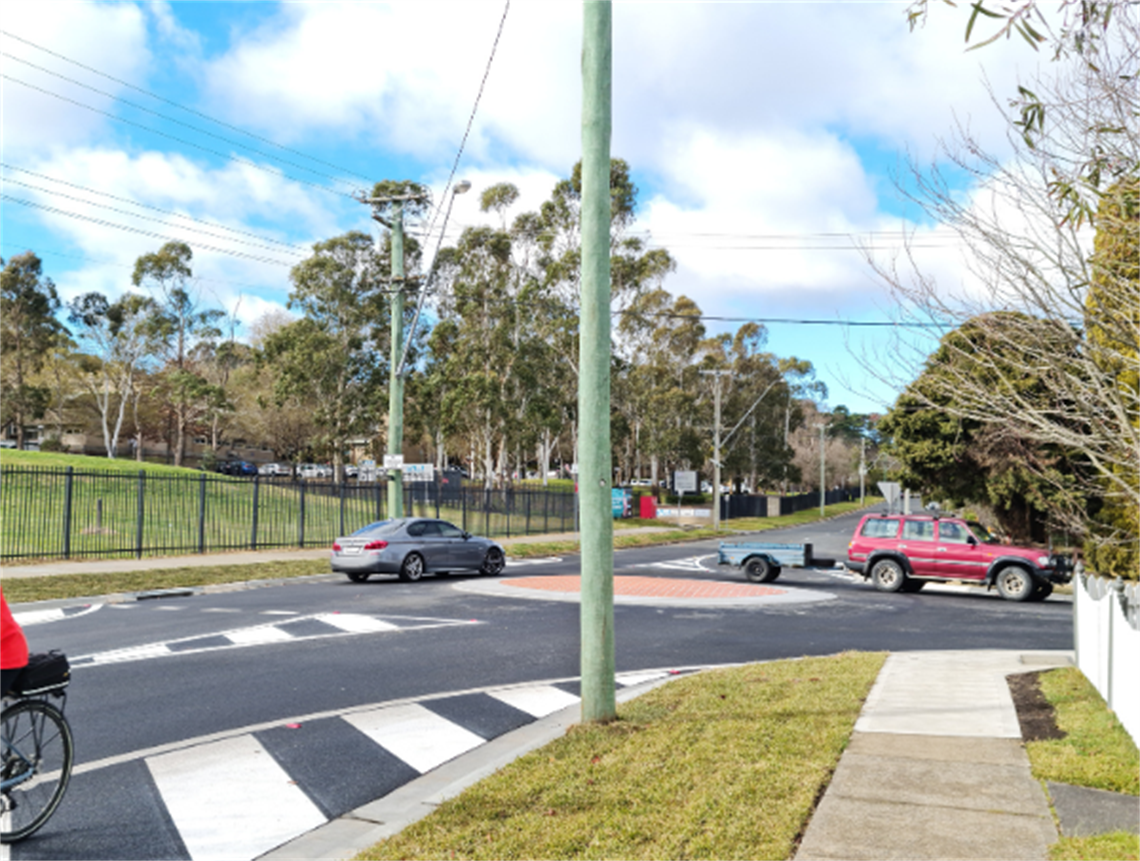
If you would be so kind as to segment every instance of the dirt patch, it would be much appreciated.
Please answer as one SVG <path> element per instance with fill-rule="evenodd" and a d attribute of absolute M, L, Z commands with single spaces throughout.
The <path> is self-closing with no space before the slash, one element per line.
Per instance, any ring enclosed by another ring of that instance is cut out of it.
<path fill-rule="evenodd" d="M 1032 741 L 1059 739 L 1066 737 L 1066 733 L 1056 726 L 1054 709 L 1042 693 L 1039 686 L 1038 671 L 1006 676 L 1016 710 L 1023 740 L 1027 742 Z"/>

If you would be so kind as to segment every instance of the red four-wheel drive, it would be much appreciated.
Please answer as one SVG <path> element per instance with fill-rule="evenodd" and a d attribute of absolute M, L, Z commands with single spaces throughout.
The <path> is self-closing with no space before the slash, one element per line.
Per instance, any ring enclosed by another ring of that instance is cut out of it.
<path fill-rule="evenodd" d="M 919 591 L 927 582 L 954 580 L 985 584 L 988 588 L 996 586 L 1003 597 L 1013 601 L 1043 600 L 1053 591 L 1054 583 L 1068 583 L 1070 576 L 1069 558 L 1042 549 L 1004 544 L 979 523 L 958 518 L 921 515 L 869 514 L 862 518 L 849 545 L 847 567 L 869 579 L 882 591 Z"/>

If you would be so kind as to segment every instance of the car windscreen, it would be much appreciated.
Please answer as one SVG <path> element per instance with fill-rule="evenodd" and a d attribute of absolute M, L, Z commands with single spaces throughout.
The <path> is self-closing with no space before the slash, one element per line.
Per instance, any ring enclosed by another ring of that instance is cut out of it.
<path fill-rule="evenodd" d="M 404 522 L 401 520 L 392 520 L 373 523 L 351 534 L 354 536 L 384 536 L 393 534 L 400 529 Z"/>

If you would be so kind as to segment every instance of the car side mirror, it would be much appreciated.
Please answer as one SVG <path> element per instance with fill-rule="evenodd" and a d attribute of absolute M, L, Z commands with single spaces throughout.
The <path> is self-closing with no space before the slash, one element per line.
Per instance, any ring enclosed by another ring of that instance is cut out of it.
<path fill-rule="evenodd" d="M 976 546 L 978 543 L 977 539 L 971 535 L 967 537 L 967 543 L 972 546 Z"/>
<path fill-rule="evenodd" d="M 465 541 L 471 538 L 471 534 L 465 531 L 462 534 L 462 536 Z"/>

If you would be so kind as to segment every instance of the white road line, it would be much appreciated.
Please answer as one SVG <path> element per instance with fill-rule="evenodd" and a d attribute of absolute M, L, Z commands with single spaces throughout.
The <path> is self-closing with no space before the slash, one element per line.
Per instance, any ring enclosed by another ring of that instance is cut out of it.
<path fill-rule="evenodd" d="M 521 558 L 516 558 L 508 557 L 505 563 L 506 567 L 520 567 L 558 563 L 563 561 L 562 557 Z"/>
<path fill-rule="evenodd" d="M 399 626 L 369 616 L 357 614 L 334 613 L 316 614 L 313 618 L 323 623 L 351 633 L 370 633 L 399 630 Z"/>
<path fill-rule="evenodd" d="M 499 691 L 488 691 L 489 695 L 537 718 L 544 717 L 579 701 L 579 697 L 549 685 L 531 687 L 515 688 Z"/>
<path fill-rule="evenodd" d="M 102 664 L 123 662 L 160 657 L 172 654 L 171 650 L 164 644 L 158 643 L 110 651 L 82 657 L 91 658 L 95 664 Z"/>
<path fill-rule="evenodd" d="M 64 614 L 62 609 L 48 609 L 50 610 L 29 611 L 12 614 L 16 622 L 22 627 L 27 627 L 33 625 L 60 620 L 64 618 Z"/>
<path fill-rule="evenodd" d="M 298 611 L 274 610 L 261 611 L 261 615 L 273 615 L 292 616 L 299 615 Z"/>
<path fill-rule="evenodd" d="M 669 675 L 668 672 L 650 672 L 646 673 L 623 673 L 615 675 L 615 680 L 619 683 L 625 686 L 631 686 L 663 678 Z"/>
<path fill-rule="evenodd" d="M 262 626 L 234 631 L 226 634 L 226 638 L 236 645 L 251 645 L 282 642 L 295 639 L 292 635 L 272 625 Z"/>
<path fill-rule="evenodd" d="M 256 739 L 249 735 L 149 758 L 146 762 L 181 837 L 194 861 L 228 861 L 254 858 L 298 835 L 325 823 L 325 817 Z"/>
<path fill-rule="evenodd" d="M 441 764 L 484 743 L 484 739 L 416 703 L 345 715 L 344 719 L 377 743 L 419 772 L 424 773 Z"/>

